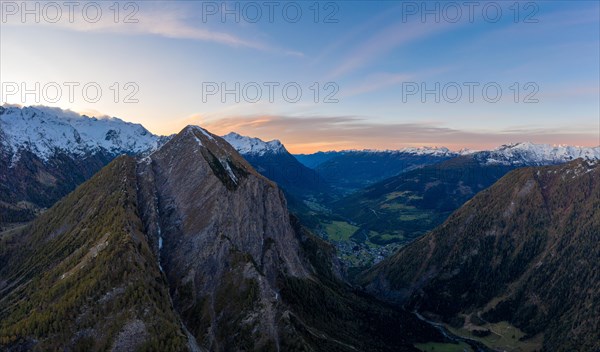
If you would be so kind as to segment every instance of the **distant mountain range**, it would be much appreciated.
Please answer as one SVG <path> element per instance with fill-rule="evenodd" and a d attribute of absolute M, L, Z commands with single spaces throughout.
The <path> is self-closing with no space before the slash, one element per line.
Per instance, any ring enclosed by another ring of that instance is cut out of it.
<path fill-rule="evenodd" d="M 349 151 L 318 153 L 311 155 L 296 156 L 307 165 L 313 165 L 314 170 L 335 189 L 336 193 L 343 195 L 368 186 L 374 183 L 409 170 L 443 161 L 458 155 L 445 148 L 407 148 L 402 150 L 392 151 L 373 151 L 369 150 L 359 151 Z"/>
<path fill-rule="evenodd" d="M 556 166 L 521 168 L 510 173 L 466 203 L 442 225 L 359 276 L 359 282 L 386 300 L 404 305 L 445 323 L 456 333 L 472 338 L 483 338 L 500 350 L 508 349 L 505 344 L 512 343 L 512 349 L 522 348 L 552 351 L 596 351 L 600 349 L 599 308 L 600 276 L 600 162 L 579 160 Z M 502 321 L 507 321 L 524 332 L 502 328 Z M 503 343 L 498 337 L 506 333 Z"/>
<path fill-rule="evenodd" d="M 265 142 L 258 138 L 254 138 L 240 135 L 234 132 L 233 132 L 221 137 L 224 139 L 238 151 L 241 155 L 249 155 L 262 156 L 266 154 L 286 154 L 288 152 L 279 140 L 274 140 L 267 142 Z"/>
<path fill-rule="evenodd" d="M 334 158 L 343 156 L 356 157 L 367 155 L 377 156 L 386 155 L 394 155 L 399 156 L 404 155 L 450 157 L 454 157 L 466 155 L 476 155 L 479 162 L 490 164 L 523 165 L 541 164 L 542 165 L 564 163 L 579 158 L 589 160 L 600 159 L 600 147 L 586 147 L 562 145 L 536 144 L 528 142 L 520 142 L 503 145 L 493 150 L 475 150 L 463 149 L 459 151 L 451 151 L 444 147 L 403 148 L 398 150 L 351 150 L 318 152 L 311 154 L 295 154 L 296 158 L 306 166 L 314 169 Z"/>
<path fill-rule="evenodd" d="M 473 155 L 480 164 L 520 166 L 551 165 L 570 161 L 581 157 L 587 160 L 600 159 L 600 147 L 592 148 L 587 147 L 557 146 L 524 142 L 504 145 L 490 151 L 480 151 L 462 150 L 457 152 L 451 151 L 446 148 L 405 148 L 398 150 L 385 151 L 367 150 L 356 150 L 321 152 L 296 155 L 297 159 L 306 166 L 312 168 L 329 183 L 340 192 L 347 194 L 404 172 L 453 158 L 466 155 Z"/>
<path fill-rule="evenodd" d="M 562 145 L 554 146 L 546 144 L 535 144 L 526 142 L 503 145 L 491 151 L 484 151 L 472 152 L 474 158 L 483 164 L 491 165 L 532 166 L 554 165 L 571 161 L 580 158 L 587 160 L 596 160 L 600 159 L 600 147 L 588 147 L 568 146 Z"/>
<path fill-rule="evenodd" d="M 27 150 L 46 162 L 57 153 L 84 156 L 101 152 L 117 155 L 124 154 L 139 154 L 157 149 L 164 141 L 164 137 L 153 135 L 141 125 L 130 123 L 114 117 L 98 118 L 92 118 L 56 108 L 40 107 L 0 107 L 0 119 L 3 146 L 13 154 L 13 163 L 16 163 L 21 151 Z"/>
<path fill-rule="evenodd" d="M 600 160 L 600 148 L 589 148 L 562 146 L 537 145 L 529 143 L 518 143 L 503 146 L 491 151 L 468 152 L 464 151 L 454 158 L 401 173 L 367 187 L 337 201 L 333 206 L 341 214 L 360 226 L 363 232 L 376 231 L 369 236 L 372 242 L 380 244 L 409 241 L 429 231 L 441 223 L 454 211 L 480 191 L 490 186 L 512 169 L 525 166 L 555 165 L 581 158 L 585 160 Z M 366 236 L 354 236 L 358 239 Z"/>
<path fill-rule="evenodd" d="M 47 161 L 58 153 L 82 156 L 103 152 L 116 155 L 123 154 L 133 155 L 146 153 L 156 149 L 168 140 L 171 136 L 158 136 L 151 133 L 141 125 L 127 122 L 115 117 L 96 118 L 78 114 L 71 111 L 42 106 L 24 107 L 6 105 L 0 107 L 0 142 L 4 152 L 11 154 L 16 162 L 21 152 L 25 151 L 33 153 L 42 160 Z M 463 150 L 455 152 L 443 147 L 404 148 L 397 150 L 353 150 L 322 152 L 294 155 L 297 161 L 311 169 L 325 169 L 331 167 L 324 165 L 334 160 L 339 170 L 375 164 L 377 168 L 386 168 L 391 170 L 382 172 L 396 174 L 398 170 L 408 169 L 423 163 L 413 162 L 401 164 L 402 158 L 407 156 L 420 157 L 451 158 L 463 155 L 475 155 L 480 162 L 490 164 L 519 165 L 543 165 L 563 163 L 582 157 L 587 160 L 600 159 L 600 147 L 555 146 L 524 142 L 504 145 L 489 151 L 479 151 Z M 264 156 L 270 154 L 290 154 L 279 140 L 265 142 L 257 138 L 242 136 L 233 132 L 223 137 L 242 155 Z"/>

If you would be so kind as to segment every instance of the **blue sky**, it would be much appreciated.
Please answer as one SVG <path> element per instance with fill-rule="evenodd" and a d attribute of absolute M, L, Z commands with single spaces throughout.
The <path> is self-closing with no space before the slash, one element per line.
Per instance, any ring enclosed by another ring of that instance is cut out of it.
<path fill-rule="evenodd" d="M 32 13 L 24 17 L 21 2 L 4 2 L 0 13 L 0 77 L 3 103 L 51 105 L 95 115 L 107 114 L 143 124 L 153 132 L 163 134 L 175 133 L 187 124 L 198 124 L 220 134 L 233 131 L 266 139 L 280 138 L 292 152 L 355 148 L 397 148 L 405 146 L 444 145 L 453 148 L 486 148 L 509 142 L 524 141 L 558 144 L 600 145 L 600 7 L 598 1 L 498 2 L 475 2 L 472 10 L 462 2 L 422 2 L 366 1 L 318 2 L 275 2 L 272 19 L 264 2 L 139 2 L 127 7 L 121 2 L 116 23 L 113 2 L 79 2 L 70 24 L 67 7 L 57 1 L 63 17 L 54 22 L 58 10 L 39 3 L 39 24 Z M 91 82 L 103 90 L 98 102 L 84 98 L 81 87 Z M 33 89 L 37 81 L 47 94 L 21 96 L 23 86 Z M 61 87 L 61 99 L 45 99 L 53 95 L 52 81 Z M 221 96 L 221 88 L 233 89 L 240 84 L 240 93 Z M 76 82 L 73 99 L 69 100 L 67 82 Z M 102 15 L 92 24 L 97 4 L 101 5 Z M 239 14 L 239 23 L 232 13 L 223 17 L 223 7 Z M 422 97 L 423 88 L 438 92 L 439 103 L 433 92 Z M 126 15 L 132 13 L 137 23 L 125 23 Z M 205 93 L 210 87 L 220 89 L 213 96 Z M 137 102 L 123 102 L 129 92 Z M 261 87 L 262 97 L 256 100 L 256 87 Z M 302 97 L 295 102 L 296 89 L 302 90 Z M 268 100 L 269 84 L 273 87 L 272 101 Z M 288 97 L 284 98 L 282 88 L 287 84 Z M 29 10 L 37 11 L 34 2 L 29 2 Z M 120 95 L 115 103 L 116 82 Z M 474 96 L 469 100 L 469 85 Z M 498 87 L 503 95 L 495 97 Z"/>

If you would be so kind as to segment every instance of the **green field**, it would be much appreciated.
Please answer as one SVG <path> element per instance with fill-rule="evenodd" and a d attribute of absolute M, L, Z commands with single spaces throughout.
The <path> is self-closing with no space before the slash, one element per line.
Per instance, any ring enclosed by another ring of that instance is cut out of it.
<path fill-rule="evenodd" d="M 429 214 L 425 213 L 409 213 L 407 214 L 402 214 L 398 217 L 400 221 L 409 221 L 420 220 L 429 218 Z"/>
<path fill-rule="evenodd" d="M 332 221 L 329 223 L 325 224 L 325 230 L 329 239 L 333 241 L 348 241 L 350 238 L 359 228 L 346 222 L 342 221 Z"/>
<path fill-rule="evenodd" d="M 303 202 L 310 210 L 322 213 L 330 213 L 331 211 L 327 208 L 325 207 L 321 204 L 315 201 L 305 200 Z"/>
<path fill-rule="evenodd" d="M 473 352 L 472 348 L 463 342 L 457 344 L 447 343 L 436 343 L 430 342 L 432 343 L 416 344 L 415 343 L 415 347 L 420 350 L 426 352 Z"/>
<path fill-rule="evenodd" d="M 458 329 L 446 326 L 449 331 L 456 335 L 479 341 L 491 348 L 511 352 L 530 352 L 542 350 L 543 336 L 539 335 L 534 338 L 523 341 L 518 340 L 526 334 L 507 322 L 500 322 L 498 323 L 487 323 L 483 325 L 474 327 L 470 326 L 466 326 Z M 489 330 L 492 332 L 489 336 L 483 337 L 476 337 L 471 331 L 472 329 Z"/>
<path fill-rule="evenodd" d="M 380 205 L 380 209 L 385 210 L 397 210 L 414 211 L 418 208 L 408 205 L 401 203 L 384 203 Z"/>
<path fill-rule="evenodd" d="M 370 231 L 369 236 L 370 238 L 376 236 L 382 239 L 383 240 L 389 240 L 396 239 L 400 240 L 404 238 L 403 237 L 401 234 L 390 234 L 384 233 L 386 234 L 380 234 L 374 231 Z"/>

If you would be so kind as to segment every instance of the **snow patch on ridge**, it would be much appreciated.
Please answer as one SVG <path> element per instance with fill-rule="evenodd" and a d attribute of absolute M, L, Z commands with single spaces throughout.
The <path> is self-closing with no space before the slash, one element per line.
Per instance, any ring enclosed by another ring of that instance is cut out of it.
<path fill-rule="evenodd" d="M 225 160 L 225 161 L 220 160 L 221 165 L 222 165 L 227 172 L 232 181 L 237 185 L 238 181 L 238 180 L 230 166 L 228 161 Z"/>

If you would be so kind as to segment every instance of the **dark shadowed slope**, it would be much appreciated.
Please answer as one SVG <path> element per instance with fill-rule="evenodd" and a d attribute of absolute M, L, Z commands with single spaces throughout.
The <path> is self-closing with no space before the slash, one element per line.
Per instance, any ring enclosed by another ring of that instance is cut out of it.
<path fill-rule="evenodd" d="M 336 152 L 336 155 L 315 167 L 318 174 L 327 182 L 332 185 L 337 194 L 344 195 L 365 187 L 377 182 L 415 168 L 440 162 L 458 155 L 445 148 L 407 148 L 402 150 L 392 151 L 350 151 Z"/>
<path fill-rule="evenodd" d="M 465 317 L 471 322 L 482 319 L 492 322 L 506 320 L 531 336 L 543 334 L 544 348 L 549 351 L 597 351 L 600 347 L 600 261 L 600 167 L 598 163 L 577 160 L 564 165 L 518 169 L 510 173 L 468 202 L 450 217 L 444 224 L 360 276 L 361 283 L 380 296 L 397 303 L 402 303 L 418 311 L 433 313 L 456 326 L 461 326 Z"/>

